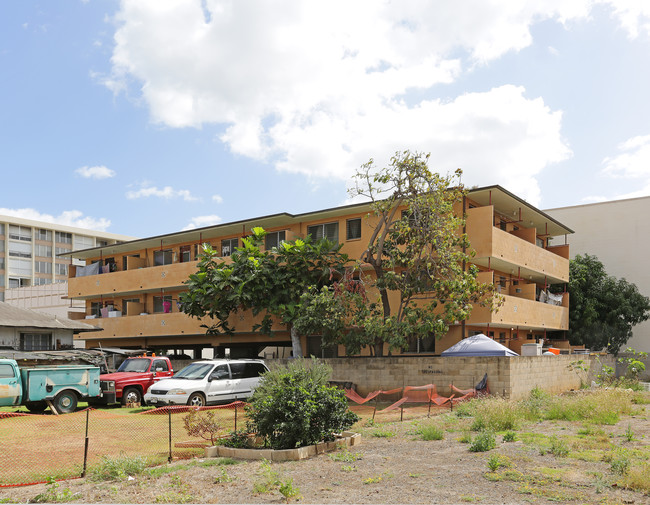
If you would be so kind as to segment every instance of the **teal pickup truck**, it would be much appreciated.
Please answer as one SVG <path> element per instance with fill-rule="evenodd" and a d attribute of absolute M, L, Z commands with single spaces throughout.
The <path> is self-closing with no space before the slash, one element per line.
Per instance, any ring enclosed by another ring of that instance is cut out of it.
<path fill-rule="evenodd" d="M 0 359 L 0 406 L 10 406 L 25 405 L 31 412 L 43 412 L 48 406 L 57 413 L 69 413 L 75 410 L 80 399 L 94 398 L 102 394 L 100 384 L 100 371 L 99 367 L 88 365 L 37 366 L 27 367 L 20 367 L 14 359 Z"/>

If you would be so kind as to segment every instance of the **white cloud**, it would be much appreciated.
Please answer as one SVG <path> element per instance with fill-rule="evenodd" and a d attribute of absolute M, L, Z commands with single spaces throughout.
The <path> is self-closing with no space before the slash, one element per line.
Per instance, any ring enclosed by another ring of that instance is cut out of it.
<path fill-rule="evenodd" d="M 16 209 L 0 208 L 0 215 L 4 215 L 56 224 L 81 228 L 98 231 L 106 231 L 111 224 L 111 220 L 104 218 L 96 218 L 88 216 L 84 216 L 82 212 L 77 210 L 64 211 L 59 216 L 55 216 L 41 213 L 34 209 L 30 208 Z"/>
<path fill-rule="evenodd" d="M 116 172 L 102 165 L 103 166 L 91 166 L 93 167 L 85 166 L 81 167 L 75 170 L 76 173 L 82 177 L 86 178 L 101 179 L 110 178 L 115 176 Z"/>
<path fill-rule="evenodd" d="M 214 225 L 219 224 L 223 219 L 216 215 L 207 215 L 205 216 L 201 216 L 193 217 L 190 223 L 181 230 L 185 231 L 190 230 L 202 227 Z"/>
<path fill-rule="evenodd" d="M 104 80 L 111 90 L 122 90 L 136 81 L 153 121 L 171 127 L 197 127 L 212 123 L 226 126 L 221 139 L 234 153 L 273 163 L 277 169 L 315 177 L 347 178 L 367 158 L 386 159 L 394 150 L 408 148 L 430 151 L 443 169 L 464 166 L 468 183 L 499 182 L 533 200 L 539 199 L 535 175 L 550 163 L 566 158 L 570 153 L 560 135 L 561 112 L 550 110 L 540 98 L 526 97 L 523 89 L 509 86 L 443 100 L 436 99 L 434 94 L 476 65 L 485 64 L 509 52 L 518 51 L 532 44 L 531 25 L 547 19 L 563 23 L 588 17 L 593 0 L 540 0 L 527 2 L 469 1 L 426 2 L 422 1 L 394 2 L 373 0 L 316 2 L 234 2 L 222 0 L 124 0 L 118 13 L 111 75 Z"/>
<path fill-rule="evenodd" d="M 178 190 L 174 189 L 170 186 L 166 186 L 163 188 L 159 188 L 155 186 L 144 185 L 140 189 L 136 190 L 127 191 L 126 196 L 129 199 L 136 199 L 150 197 L 155 197 L 167 199 L 172 199 L 181 198 L 185 201 L 198 201 L 197 197 L 192 196 L 189 190 Z"/>
<path fill-rule="evenodd" d="M 596 0 L 600 3 L 609 5 L 613 11 L 612 16 L 617 18 L 622 28 L 627 31 L 629 38 L 633 39 L 638 37 L 640 32 L 644 32 L 650 36 L 650 3 L 646 0 Z"/>
<path fill-rule="evenodd" d="M 644 136 L 636 136 L 618 145 L 618 148 L 621 153 L 613 157 L 606 157 L 603 161 L 603 173 L 612 177 L 629 178 L 646 178 L 650 179 L 650 135 Z"/>
<path fill-rule="evenodd" d="M 220 195 L 216 194 L 212 196 L 212 201 L 213 201 L 219 204 L 223 203 L 223 197 Z"/>

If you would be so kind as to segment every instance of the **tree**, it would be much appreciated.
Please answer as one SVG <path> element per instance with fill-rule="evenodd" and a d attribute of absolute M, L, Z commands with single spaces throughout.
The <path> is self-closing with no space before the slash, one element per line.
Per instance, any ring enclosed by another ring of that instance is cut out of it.
<path fill-rule="evenodd" d="M 494 304 L 493 285 L 476 282 L 478 268 L 470 264 L 469 241 L 463 230 L 465 219 L 460 205 L 465 194 L 460 182 L 460 169 L 452 176 L 443 177 L 428 168 L 429 156 L 406 151 L 396 153 L 387 168 L 377 169 L 372 159 L 361 167 L 356 176 L 356 187 L 350 191 L 353 197 L 362 197 L 370 200 L 375 224 L 366 248 L 359 260 L 372 268 L 372 276 L 362 272 L 357 282 L 363 284 L 364 289 L 350 288 L 350 283 L 342 289 L 323 289 L 304 295 L 302 313 L 297 325 L 304 331 L 317 331 L 320 324 L 325 340 L 336 337 L 342 325 L 349 330 L 343 335 L 349 352 L 368 345 L 381 357 L 385 343 L 391 349 L 406 348 L 409 339 L 433 335 L 439 338 L 448 332 L 449 326 L 468 317 L 473 303 Z M 318 310 L 328 313 L 328 317 L 318 317 Z M 335 320 L 335 314 L 345 321 Z"/>
<path fill-rule="evenodd" d="M 239 311 L 251 310 L 254 315 L 263 314 L 262 322 L 252 330 L 272 335 L 274 318 L 284 325 L 291 335 L 294 356 L 303 356 L 299 336 L 292 323 L 298 315 L 300 296 L 313 286 L 318 288 L 330 282 L 343 268 L 348 259 L 340 250 L 340 246 L 324 239 L 312 241 L 310 237 L 283 242 L 279 246 L 267 251 L 260 250 L 267 232 L 261 228 L 253 228 L 251 236 L 243 239 L 241 248 L 237 248 L 227 260 L 220 258 L 218 252 L 208 245 L 204 245 L 197 272 L 191 275 L 186 283 L 188 290 L 180 295 L 180 305 L 183 312 L 200 319 L 208 317 L 214 320 L 208 325 L 204 325 L 209 333 L 233 334 L 235 329 L 228 322 L 230 315 Z"/>
<path fill-rule="evenodd" d="M 639 292 L 635 284 L 608 275 L 598 257 L 588 255 L 577 255 L 570 263 L 570 272 L 568 290 L 570 295 L 569 318 L 569 339 L 572 345 L 584 345 L 592 349 L 606 349 L 616 355 L 632 335 L 632 327 L 650 318 L 650 299 Z"/>

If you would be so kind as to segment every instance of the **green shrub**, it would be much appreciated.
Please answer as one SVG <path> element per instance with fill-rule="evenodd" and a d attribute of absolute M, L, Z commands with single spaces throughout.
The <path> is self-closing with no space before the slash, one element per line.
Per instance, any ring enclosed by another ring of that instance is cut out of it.
<path fill-rule="evenodd" d="M 506 456 L 502 456 L 498 454 L 492 454 L 488 459 L 487 464 L 490 471 L 495 472 L 502 467 L 509 467 L 511 464 L 510 460 Z"/>
<path fill-rule="evenodd" d="M 441 440 L 444 438 L 444 434 L 443 430 L 439 427 L 435 425 L 426 425 L 428 426 L 423 426 L 418 430 L 418 434 L 421 439 L 427 441 L 437 440 Z"/>
<path fill-rule="evenodd" d="M 189 436 L 199 437 L 209 441 L 213 445 L 215 445 L 219 435 L 222 430 L 221 426 L 215 418 L 215 412 L 210 410 L 208 411 L 202 411 L 193 408 L 183 417 L 184 427 Z"/>
<path fill-rule="evenodd" d="M 507 431 L 503 436 L 503 442 L 514 442 L 516 439 L 516 433 L 512 431 Z"/>
<path fill-rule="evenodd" d="M 481 402 L 475 404 L 474 411 L 474 421 L 471 429 L 474 431 L 481 431 L 486 430 L 496 431 L 515 430 L 522 418 L 522 412 L 519 404 L 499 397 L 494 397 L 481 400 Z"/>
<path fill-rule="evenodd" d="M 147 465 L 147 460 L 140 456 L 130 456 L 122 455 L 117 458 L 112 458 L 108 456 L 103 456 L 99 464 L 89 470 L 89 478 L 96 481 L 111 480 L 123 480 L 130 476 L 136 475 L 142 473 L 145 469 Z"/>
<path fill-rule="evenodd" d="M 225 438 L 222 442 L 223 446 L 234 448 L 246 448 L 250 447 L 250 443 L 251 441 L 249 431 L 246 429 L 242 429 L 231 432 L 228 438 Z"/>
<path fill-rule="evenodd" d="M 496 442 L 495 437 L 493 433 L 489 431 L 482 431 L 477 435 L 471 443 L 469 448 L 470 452 L 485 452 L 495 448 L 496 446 Z"/>
<path fill-rule="evenodd" d="M 348 410 L 348 404 L 343 390 L 327 385 L 331 371 L 330 367 L 315 359 L 309 362 L 301 358 L 290 361 L 287 367 L 278 367 L 265 374 L 246 407 L 247 414 L 250 420 L 249 429 L 264 437 L 273 449 L 287 449 L 334 440 L 334 434 L 345 430 L 359 420 L 358 416 Z"/>
<path fill-rule="evenodd" d="M 550 447 L 549 452 L 557 457 L 566 457 L 569 453 L 569 449 L 565 441 L 553 435 L 550 440 Z"/>

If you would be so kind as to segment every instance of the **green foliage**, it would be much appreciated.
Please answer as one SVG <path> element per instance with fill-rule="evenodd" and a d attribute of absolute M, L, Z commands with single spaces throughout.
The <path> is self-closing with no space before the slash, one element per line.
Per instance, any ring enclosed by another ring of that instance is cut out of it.
<path fill-rule="evenodd" d="M 585 255 L 577 255 L 570 263 L 570 279 L 568 289 L 571 301 L 569 309 L 569 340 L 573 345 L 582 344 L 592 349 L 599 350 L 605 348 L 609 351 L 616 354 L 632 335 L 632 327 L 650 318 L 650 299 L 639 292 L 637 286 L 623 279 L 617 279 L 607 274 L 602 263 L 595 256 Z"/>
<path fill-rule="evenodd" d="M 492 454 L 488 459 L 487 464 L 490 471 L 495 472 L 502 467 L 508 467 L 511 465 L 511 461 L 505 456 L 497 454 Z"/>
<path fill-rule="evenodd" d="M 172 489 L 164 493 L 155 497 L 154 503 L 176 504 L 189 503 L 194 501 L 194 497 L 190 493 L 190 485 L 183 481 L 180 476 L 176 475 L 171 476 L 169 487 Z"/>
<path fill-rule="evenodd" d="M 358 420 L 358 416 L 348 410 L 348 404 L 343 390 L 329 386 L 327 382 L 331 373 L 331 369 L 318 360 L 295 359 L 290 361 L 287 367 L 278 367 L 265 374 L 246 407 L 247 414 L 250 420 L 249 429 L 264 437 L 273 449 L 285 449 L 334 440 L 334 434 L 344 431 Z"/>
<path fill-rule="evenodd" d="M 517 440 L 517 438 L 516 433 L 512 431 L 507 431 L 503 436 L 503 442 L 513 442 Z"/>
<path fill-rule="evenodd" d="M 371 431 L 371 436 L 372 436 L 376 438 L 391 438 L 396 435 L 394 431 L 387 430 L 385 429 L 379 429 L 372 432 Z"/>
<path fill-rule="evenodd" d="M 215 418 L 215 414 L 213 410 L 201 411 L 198 408 L 192 409 L 183 417 L 184 427 L 189 436 L 199 437 L 210 441 L 212 445 L 215 445 L 222 427 Z"/>
<path fill-rule="evenodd" d="M 186 282 L 188 289 L 179 296 L 181 310 L 192 317 L 212 319 L 217 322 L 206 327 L 209 333 L 222 333 L 233 335 L 236 330 L 228 322 L 230 315 L 239 311 L 251 310 L 254 315 L 263 314 L 262 322 L 253 329 L 266 334 L 273 334 L 273 318 L 276 318 L 290 330 L 300 311 L 300 298 L 313 287 L 317 289 L 327 284 L 342 271 L 349 258 L 340 252 L 341 246 L 324 239 L 312 241 L 311 237 L 282 242 L 279 246 L 269 250 L 262 250 L 266 232 L 261 228 L 253 228 L 251 236 L 242 240 L 242 247 L 236 248 L 227 261 L 220 257 L 220 253 L 205 243 L 197 271 Z M 294 345 L 294 356 L 302 356 L 297 333 L 291 332 Z"/>
<path fill-rule="evenodd" d="M 214 483 L 219 484 L 227 483 L 231 482 L 235 479 L 229 475 L 228 474 L 225 468 L 221 467 L 219 474 L 215 477 Z"/>
<path fill-rule="evenodd" d="M 68 487 L 60 489 L 60 484 L 53 478 L 51 477 L 47 479 L 46 491 L 37 495 L 30 501 L 36 503 L 59 503 L 68 502 L 79 498 L 80 497 L 79 493 L 73 493 Z"/>
<path fill-rule="evenodd" d="M 353 462 L 363 458 L 360 453 L 353 453 L 346 449 L 346 450 L 333 453 L 328 456 L 334 461 L 347 462 Z"/>
<path fill-rule="evenodd" d="M 281 484 L 279 473 L 271 468 L 271 462 L 265 459 L 263 459 L 260 464 L 259 477 L 253 484 L 253 491 L 257 494 L 264 494 L 269 493 L 278 488 Z"/>
<path fill-rule="evenodd" d="M 296 498 L 296 499 L 300 497 L 300 491 L 298 487 L 294 487 L 293 483 L 293 479 L 290 478 L 285 481 L 281 483 L 278 489 L 284 498 L 287 504 L 291 499 Z"/>
<path fill-rule="evenodd" d="M 242 430 L 237 430 L 230 433 L 229 437 L 225 438 L 222 442 L 223 446 L 234 448 L 246 448 L 250 447 L 251 443 L 250 432 L 246 429 L 240 429 Z"/>
<path fill-rule="evenodd" d="M 624 475 L 628 473 L 630 468 L 631 462 L 629 457 L 623 452 L 619 452 L 611 459 L 610 465 L 612 472 L 619 475 Z"/>
<path fill-rule="evenodd" d="M 627 441 L 629 442 L 634 441 L 635 437 L 634 438 L 634 433 L 631 427 L 631 425 L 632 424 L 628 423 L 624 436 Z"/>
<path fill-rule="evenodd" d="M 419 438 L 426 441 L 442 440 L 444 437 L 444 431 L 439 427 L 435 425 L 427 425 L 419 428 L 418 431 Z"/>
<path fill-rule="evenodd" d="M 90 480 L 98 481 L 115 480 L 123 480 L 130 476 L 134 476 L 143 472 L 147 465 L 147 460 L 140 456 L 128 456 L 123 454 L 119 457 L 115 458 L 108 456 L 103 456 L 99 464 L 90 469 L 89 474 Z"/>
<path fill-rule="evenodd" d="M 483 431 L 478 434 L 471 443 L 469 449 L 470 452 L 486 452 L 496 447 L 496 442 L 495 437 L 493 433 L 489 431 Z"/>
<path fill-rule="evenodd" d="M 552 436 L 550 439 L 550 445 L 548 451 L 553 455 L 557 457 L 566 457 L 569 453 L 569 449 L 566 441 L 556 436 Z"/>
<path fill-rule="evenodd" d="M 515 430 L 523 416 L 520 405 L 516 402 L 512 402 L 502 398 L 495 397 L 486 402 L 482 400 L 474 403 L 474 420 L 471 429 L 475 431 L 489 430 L 496 431 Z"/>

